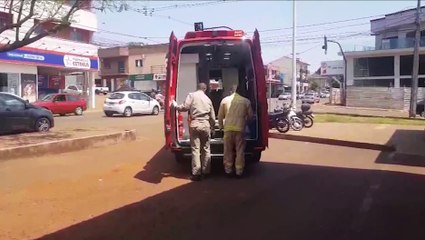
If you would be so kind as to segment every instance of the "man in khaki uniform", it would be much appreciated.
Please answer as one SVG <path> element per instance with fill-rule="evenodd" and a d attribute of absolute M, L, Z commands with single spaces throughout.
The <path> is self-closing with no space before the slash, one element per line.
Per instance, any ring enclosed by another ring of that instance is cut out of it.
<path fill-rule="evenodd" d="M 231 175 L 233 171 L 233 165 L 235 165 L 236 173 L 236 177 L 241 177 L 243 173 L 245 165 L 245 138 L 244 134 L 247 121 L 251 119 L 253 115 L 250 102 L 245 96 L 246 89 L 243 84 L 239 84 L 235 93 L 223 99 L 220 105 L 218 117 L 220 130 L 224 128 L 224 166 L 226 174 Z M 236 150 L 236 160 L 233 158 L 234 154 L 234 150 Z"/>
<path fill-rule="evenodd" d="M 177 110 L 182 112 L 189 111 L 190 126 L 189 127 L 191 147 L 192 157 L 192 175 L 191 180 L 196 181 L 201 180 L 201 175 L 208 175 L 210 172 L 210 164 L 211 160 L 210 155 L 210 142 L 211 134 L 214 133 L 215 121 L 215 114 L 211 100 L 205 93 L 207 86 L 204 82 L 198 85 L 197 91 L 189 94 L 182 105 L 177 106 Z"/>

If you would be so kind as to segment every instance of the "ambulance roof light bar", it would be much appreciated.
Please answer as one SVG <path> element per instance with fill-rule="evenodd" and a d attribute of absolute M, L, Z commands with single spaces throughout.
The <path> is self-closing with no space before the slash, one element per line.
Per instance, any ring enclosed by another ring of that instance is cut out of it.
<path fill-rule="evenodd" d="M 218 29 L 222 28 L 227 29 L 231 31 L 233 31 L 233 29 L 229 27 L 225 26 L 220 26 L 214 27 L 204 28 L 203 22 L 198 22 L 194 23 L 194 25 L 195 31 L 199 31 L 210 30 Z"/>

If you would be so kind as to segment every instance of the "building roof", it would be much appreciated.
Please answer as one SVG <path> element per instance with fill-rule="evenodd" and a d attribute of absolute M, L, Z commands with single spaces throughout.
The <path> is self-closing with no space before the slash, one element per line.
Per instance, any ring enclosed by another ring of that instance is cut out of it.
<path fill-rule="evenodd" d="M 285 56 L 281 57 L 270 62 L 269 64 L 272 64 L 277 61 L 284 59 L 292 60 L 292 58 L 290 57 Z M 298 59 L 297 58 L 297 63 L 303 64 L 309 66 L 311 65 L 309 64 Z"/>
<path fill-rule="evenodd" d="M 387 16 L 389 16 L 398 14 L 410 11 L 415 11 L 416 9 L 417 8 L 412 8 L 410 9 L 404 10 L 388 14 L 384 15 Z M 421 9 L 421 10 L 425 8 L 425 6 L 423 6 L 419 8 Z"/>
<path fill-rule="evenodd" d="M 412 11 L 416 11 L 416 8 L 410 8 L 412 9 L 408 9 L 395 12 L 387 14 L 384 15 L 386 16 L 370 20 L 370 22 L 376 21 L 383 20 L 388 16 L 396 15 L 399 14 Z M 420 9 L 423 10 L 421 9 L 425 9 L 425 6 L 422 6 Z"/>

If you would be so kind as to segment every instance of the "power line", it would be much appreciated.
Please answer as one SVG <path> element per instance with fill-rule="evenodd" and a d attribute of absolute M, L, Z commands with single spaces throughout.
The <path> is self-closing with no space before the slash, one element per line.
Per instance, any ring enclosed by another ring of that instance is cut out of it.
<path fill-rule="evenodd" d="M 301 25 L 297 26 L 297 28 L 304 28 L 316 26 L 329 25 L 340 23 L 353 21 L 371 18 L 380 17 L 384 16 L 384 14 L 379 14 L 381 15 L 376 15 L 364 17 L 355 18 L 342 20 L 337 21 L 333 21 L 318 23 L 313 24 Z M 259 32 L 271 32 L 275 31 L 288 30 L 292 29 L 292 27 L 287 27 L 283 28 L 278 28 L 262 30 L 259 30 Z"/>
<path fill-rule="evenodd" d="M 184 8 L 188 8 L 204 6 L 226 3 L 231 2 L 229 1 L 224 0 L 220 0 L 218 1 L 200 2 L 194 3 L 178 4 L 160 7 L 153 7 L 147 8 L 149 7 L 138 8 L 128 7 L 128 9 L 145 14 L 146 16 L 155 12 L 170 10 Z"/>
<path fill-rule="evenodd" d="M 359 26 L 366 25 L 370 23 L 362 23 L 360 24 L 355 24 L 340 26 L 331 28 L 323 29 L 319 29 L 310 31 L 306 31 L 298 33 L 300 35 L 308 34 L 309 33 L 322 32 L 332 30 L 345 28 Z M 279 37 L 285 37 L 289 36 L 286 34 L 285 35 L 281 34 L 281 35 L 270 36 L 266 36 L 263 38 L 261 39 L 271 39 Z"/>

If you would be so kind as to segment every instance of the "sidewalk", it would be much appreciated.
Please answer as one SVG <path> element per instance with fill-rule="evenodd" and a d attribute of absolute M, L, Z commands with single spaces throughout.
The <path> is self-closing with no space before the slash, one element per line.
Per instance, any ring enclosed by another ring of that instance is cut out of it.
<path fill-rule="evenodd" d="M 6 135 L 0 136 L 0 149 L 16 147 L 37 144 L 45 143 L 49 142 L 75 138 L 87 137 L 95 135 L 110 133 L 111 131 L 108 129 L 83 129 L 65 130 L 61 129 L 61 130 L 52 129 L 52 130 L 46 133 L 41 133 L 37 132 L 31 133 L 26 133 Z"/>
<path fill-rule="evenodd" d="M 391 146 L 392 145 L 396 147 L 396 152 L 406 154 L 425 156 L 425 135 L 424 126 L 410 126 L 402 125 L 404 126 L 380 124 L 365 124 L 343 123 L 317 123 L 311 128 L 305 128 L 299 132 L 291 131 L 285 134 L 286 135 L 301 136 L 348 141 L 364 143 L 379 144 Z"/>

